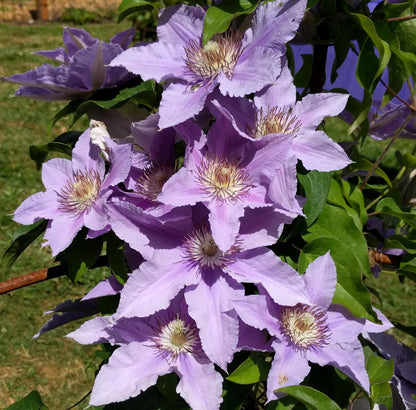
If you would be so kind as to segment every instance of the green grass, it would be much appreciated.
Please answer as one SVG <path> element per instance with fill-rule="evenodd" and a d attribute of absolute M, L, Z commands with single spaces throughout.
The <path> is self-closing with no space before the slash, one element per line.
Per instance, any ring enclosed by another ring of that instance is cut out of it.
<path fill-rule="evenodd" d="M 80 326 L 79 321 L 54 330 L 36 339 L 31 339 L 50 317 L 43 316 L 44 312 L 52 309 L 65 300 L 82 297 L 97 281 L 96 272 L 90 272 L 82 284 L 73 285 L 66 277 L 58 278 L 0 296 L 0 409 L 29 394 L 34 388 L 40 392 L 46 405 L 52 410 L 66 409 L 78 401 L 91 389 L 99 360 L 93 356 L 98 347 L 83 346 L 63 336 Z M 50 103 L 12 97 L 18 86 L 5 82 L 0 83 L 0 255 L 6 249 L 17 226 L 11 219 L 11 215 L 23 200 L 34 193 L 43 190 L 41 177 L 29 155 L 29 145 L 47 142 L 67 129 L 67 120 L 60 121 L 48 135 L 48 125 L 52 117 L 65 103 Z M 62 45 L 62 24 L 50 24 L 26 26 L 0 25 L 0 77 L 7 76 L 32 69 L 45 62 L 44 58 L 29 53 L 40 50 L 53 49 Z M 41 248 L 41 237 L 17 260 L 8 277 L 14 277 L 43 268 L 50 265 L 50 252 L 47 247 Z M 128 28 L 128 23 L 121 24 L 106 23 L 99 25 L 88 25 L 82 26 L 94 36 L 107 41 L 116 33 Z M 85 408 L 86 402 L 76 408 Z"/>

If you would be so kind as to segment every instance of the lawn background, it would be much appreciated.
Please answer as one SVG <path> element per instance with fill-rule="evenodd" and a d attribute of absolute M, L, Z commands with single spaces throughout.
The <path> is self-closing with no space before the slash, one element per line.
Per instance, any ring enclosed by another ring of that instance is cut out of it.
<path fill-rule="evenodd" d="M 66 409 L 82 398 L 92 387 L 97 366 L 100 360 L 95 354 L 98 347 L 82 346 L 63 336 L 80 325 L 79 321 L 49 332 L 32 341 L 32 337 L 48 319 L 42 314 L 65 300 L 79 298 L 96 282 L 85 275 L 84 283 L 73 286 L 67 278 L 55 279 L 0 296 L 0 408 L 4 408 L 36 389 L 40 392 L 46 405 L 53 410 Z M 48 103 L 11 97 L 17 86 L 6 82 L 0 83 L 0 255 L 6 249 L 17 226 L 11 219 L 11 214 L 26 197 L 43 189 L 40 176 L 28 154 L 29 145 L 47 142 L 67 129 L 67 121 L 60 121 L 48 136 L 48 122 L 64 103 Z M 39 56 L 31 55 L 31 51 L 52 49 L 62 45 L 62 25 L 58 23 L 29 25 L 0 25 L 0 76 L 7 76 L 32 69 L 46 61 Z M 402 286 L 393 272 L 382 272 L 378 279 L 369 278 L 368 283 L 379 292 L 383 301 L 383 307 L 374 301 L 390 319 L 409 325 L 416 325 L 416 313 L 415 309 L 416 285 L 407 280 Z M 49 266 L 50 262 L 49 248 L 41 248 L 41 238 L 17 260 L 8 277 L 13 277 Z M 112 23 L 83 26 L 95 37 L 108 41 L 114 34 L 129 27 L 129 21 L 119 25 Z M 364 147 L 370 158 L 374 159 L 384 149 L 381 142 L 372 142 Z M 416 348 L 415 339 L 400 332 L 395 332 L 400 339 Z M 411 151 L 414 146 L 414 141 L 401 142 L 401 149 Z M 395 157 L 392 153 L 384 162 L 389 166 L 395 166 Z M 85 408 L 88 402 L 83 402 L 78 408 Z M 343 134 L 338 139 L 343 140 Z"/>
<path fill-rule="evenodd" d="M 79 321 L 54 330 L 36 339 L 31 339 L 50 317 L 42 314 L 66 300 L 82 297 L 96 282 L 91 278 L 96 272 L 90 271 L 90 281 L 87 273 L 82 283 L 74 286 L 66 277 L 58 278 L 0 296 L 0 410 L 36 389 L 40 392 L 46 405 L 53 410 L 66 409 L 81 399 L 92 388 L 95 372 L 101 360 L 93 355 L 99 347 L 83 346 L 63 336 L 81 325 Z M 48 136 L 49 123 L 53 115 L 66 103 L 51 103 L 12 97 L 17 85 L 0 81 L 0 251 L 1 256 L 10 243 L 14 231 L 18 225 L 11 220 L 11 215 L 24 199 L 34 193 L 43 190 L 40 174 L 29 156 L 29 145 L 47 142 L 67 129 L 67 120 L 60 121 Z M 24 72 L 48 61 L 30 52 L 56 48 L 62 45 L 62 23 L 46 23 L 30 25 L 0 25 L 0 77 Z M 41 248 L 41 237 L 16 262 L 7 278 L 34 271 L 50 265 L 50 248 Z M 88 25 L 82 26 L 95 37 L 108 41 L 115 34 L 130 27 L 131 22 L 124 22 L 119 25 L 115 23 L 103 23 L 99 25 Z M 83 121 L 73 129 L 84 129 L 88 122 Z M 78 408 L 85 408 L 88 401 L 84 401 Z"/>

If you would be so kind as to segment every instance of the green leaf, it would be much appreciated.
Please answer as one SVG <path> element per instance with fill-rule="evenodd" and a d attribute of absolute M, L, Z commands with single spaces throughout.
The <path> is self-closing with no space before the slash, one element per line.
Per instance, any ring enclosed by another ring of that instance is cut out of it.
<path fill-rule="evenodd" d="M 368 39 L 361 48 L 357 63 L 356 76 L 357 80 L 362 87 L 370 92 L 374 91 L 372 87 L 375 81 L 375 78 L 378 72 L 378 59 L 375 53 L 373 43 Z"/>
<path fill-rule="evenodd" d="M 363 348 L 365 353 L 366 361 L 365 365 L 371 384 L 379 383 L 388 382 L 392 379 L 394 371 L 394 363 L 393 359 L 387 360 L 381 357 L 376 354 L 367 346 Z"/>
<path fill-rule="evenodd" d="M 56 113 L 48 127 L 51 128 L 55 125 L 57 121 L 75 112 L 79 105 L 83 103 L 86 100 L 80 99 L 76 99 L 71 101 L 63 108 L 57 113 Z"/>
<path fill-rule="evenodd" d="M 258 0 L 225 0 L 216 6 L 213 6 L 208 9 L 204 20 L 203 39 L 203 44 L 206 44 L 215 34 L 223 32 L 227 30 L 233 18 L 237 17 L 237 16 L 251 13 L 255 10 L 259 2 Z"/>
<path fill-rule="evenodd" d="M 404 83 L 409 77 L 409 73 L 401 58 L 398 57 L 400 51 L 396 45 L 395 47 L 392 41 L 391 46 L 393 54 L 392 55 L 388 65 L 388 84 L 391 90 L 393 90 L 396 94 L 400 91 Z M 393 94 L 387 90 L 382 99 L 382 107 L 394 99 L 394 94 Z"/>
<path fill-rule="evenodd" d="M 268 373 L 270 369 L 271 363 L 265 361 L 265 357 L 260 353 L 252 353 L 242 364 L 229 375 L 226 379 L 235 383 L 242 384 L 251 384 L 266 380 Z"/>
<path fill-rule="evenodd" d="M 299 385 L 297 386 L 288 386 L 275 390 L 277 392 L 289 394 L 297 399 L 302 403 L 306 405 L 309 409 L 318 410 L 341 410 L 341 408 L 325 394 L 308 386 Z"/>
<path fill-rule="evenodd" d="M 368 291 L 362 284 L 362 274 L 357 262 L 356 256 L 343 241 L 332 237 L 324 237 L 315 239 L 309 243 L 303 248 L 299 258 L 299 270 L 304 271 L 309 264 L 319 256 L 323 255 L 329 250 L 336 266 L 337 274 L 337 283 L 335 292 L 332 303 L 341 304 L 346 307 L 357 317 L 365 317 L 373 321 L 378 320 L 372 310 L 370 295 Z"/>
<path fill-rule="evenodd" d="M 351 16 L 358 24 L 367 34 L 376 48 L 378 52 L 378 64 L 376 64 L 376 69 L 374 73 L 373 80 L 366 84 L 365 88 L 372 93 L 377 85 L 379 78 L 388 64 L 391 54 L 389 43 L 381 39 L 372 20 L 366 16 L 362 14 L 358 14 L 352 13 Z M 369 61 L 367 61 L 368 67 L 365 69 L 365 60 L 361 59 L 361 61 L 364 66 L 364 70 L 369 70 L 371 70 Z M 366 55 L 367 59 L 369 56 L 367 52 L 368 50 L 368 46 L 364 46 L 366 50 Z M 361 52 L 360 55 L 358 64 L 360 64 Z M 357 73 L 359 70 L 357 67 Z"/>
<path fill-rule="evenodd" d="M 135 78 L 126 83 L 120 88 L 103 89 L 92 93 L 89 99 L 78 99 L 74 100 L 69 103 L 55 115 L 50 125 L 51 127 L 60 119 L 70 115 L 74 114 L 70 127 L 72 127 L 80 117 L 94 107 L 98 107 L 106 109 L 112 109 L 119 108 L 131 101 L 145 105 L 146 107 L 153 108 L 156 102 L 157 95 L 156 90 L 156 83 L 151 80 L 137 84 L 138 80 Z"/>
<path fill-rule="evenodd" d="M 392 406 L 392 392 L 389 383 L 393 376 L 394 370 L 394 363 L 393 359 L 387 360 L 377 355 L 367 346 L 363 347 L 366 360 L 365 366 L 370 379 L 371 389 L 371 400 L 375 403 L 385 404 L 390 409 Z"/>
<path fill-rule="evenodd" d="M 74 283 L 78 282 L 82 275 L 91 268 L 98 259 L 101 253 L 103 244 L 103 239 L 101 236 L 93 239 L 85 239 L 86 230 L 84 227 L 77 235 L 70 246 L 56 256 L 56 260 L 61 262 L 62 268 L 67 271 L 67 275 L 72 281 Z"/>
<path fill-rule="evenodd" d="M 392 50 L 395 54 L 400 60 L 406 68 L 407 70 L 406 75 L 407 73 L 407 77 L 412 76 L 413 78 L 416 74 L 416 57 L 413 53 L 401 50 L 398 41 L 392 41 L 391 46 Z M 402 79 L 406 79 L 404 74 Z M 402 83 L 403 84 L 404 80 Z"/>
<path fill-rule="evenodd" d="M 405 167 L 410 168 L 416 167 L 416 157 L 413 155 L 409 153 L 405 153 L 402 158 L 403 164 Z"/>
<path fill-rule="evenodd" d="M 56 137 L 54 141 L 50 143 L 41 145 L 31 145 L 29 150 L 31 159 L 35 161 L 38 170 L 40 169 L 42 164 L 47 158 L 49 152 L 57 152 L 62 153 L 70 157 L 72 156 L 72 149 L 77 141 L 79 137 L 82 133 L 81 131 L 69 131 L 63 133 Z"/>
<path fill-rule="evenodd" d="M 171 373 L 166 375 L 165 375 L 158 378 L 156 386 L 161 394 L 171 400 L 172 402 L 175 401 L 177 396 L 176 389 L 178 382 L 178 377 L 175 373 Z"/>
<path fill-rule="evenodd" d="M 38 391 L 34 390 L 32 392 L 27 395 L 27 396 L 20 400 L 7 407 L 5 410 L 48 410 L 48 407 L 45 406 L 40 395 Z"/>
<path fill-rule="evenodd" d="M 147 10 L 152 11 L 155 6 L 153 1 L 139 0 L 123 0 L 119 6 L 118 11 L 119 15 L 118 22 L 120 22 L 128 16 L 137 12 Z"/>
<path fill-rule="evenodd" d="M 342 188 L 343 194 L 348 204 L 355 212 L 359 216 L 362 226 L 366 224 L 367 220 L 367 213 L 364 202 L 364 197 L 362 192 L 358 186 L 352 184 L 345 180 L 341 179 L 340 181 Z M 348 213 L 355 218 L 354 214 L 347 209 L 347 213 Z M 358 224 L 359 229 L 361 228 Z"/>
<path fill-rule="evenodd" d="M 128 275 L 127 277 L 128 270 L 125 259 L 124 252 L 124 241 L 120 240 L 112 231 L 105 235 L 107 242 L 106 253 L 109 266 L 112 271 L 119 281 L 123 284 L 127 281 Z"/>
<path fill-rule="evenodd" d="M 252 391 L 252 385 L 242 385 L 233 383 L 225 380 L 223 384 L 223 401 L 221 405 L 221 409 L 226 410 L 239 410 L 243 409 L 247 399 Z"/>
<path fill-rule="evenodd" d="M 46 161 L 49 152 L 57 152 L 62 153 L 70 157 L 71 157 L 72 151 L 71 147 L 65 144 L 54 142 L 42 145 L 31 145 L 29 148 L 30 157 L 36 164 L 36 168 L 39 170 L 44 162 Z"/>
<path fill-rule="evenodd" d="M 411 53 L 416 54 L 416 41 L 414 33 L 416 32 L 416 22 L 414 18 L 409 19 L 405 19 L 389 23 L 390 28 L 393 33 L 396 34 L 400 44 L 400 50 Z M 412 8 L 400 8 L 400 5 L 394 5 L 392 4 L 385 8 L 389 13 L 391 17 L 405 17 L 414 14 Z"/>
<path fill-rule="evenodd" d="M 377 204 L 376 208 L 376 212 L 396 217 L 402 220 L 406 223 L 416 229 L 416 211 L 414 210 L 403 209 L 395 202 L 393 198 L 387 197 L 389 198 L 384 198 Z"/>
<path fill-rule="evenodd" d="M 313 64 L 313 55 L 311 54 L 303 54 L 301 55 L 303 63 L 303 64 L 294 77 L 294 83 L 296 87 L 303 88 L 309 87 L 311 79 L 311 76 Z"/>
<path fill-rule="evenodd" d="M 368 114 L 371 108 L 372 104 L 372 93 L 364 89 L 364 94 L 362 102 L 360 107 L 360 111 L 356 118 L 351 125 L 348 130 L 348 135 L 351 135 L 357 128 L 361 126 L 361 138 L 364 139 L 368 133 L 369 125 Z"/>
<path fill-rule="evenodd" d="M 402 324 L 398 322 L 392 322 L 395 327 L 396 328 L 414 337 L 416 337 L 416 326 L 407 326 Z"/>
<path fill-rule="evenodd" d="M 378 320 L 373 312 L 369 293 L 362 283 L 362 275 L 369 275 L 370 269 L 367 244 L 361 231 L 352 217 L 343 208 L 327 204 L 324 208 L 316 222 L 308 230 L 310 231 L 302 237 L 308 244 L 303 247 L 299 260 L 299 271 L 304 272 L 309 263 L 318 257 L 324 255 L 329 249 L 337 269 L 337 285 L 334 297 L 333 303 L 339 303 L 347 307 L 354 315 L 376 321 Z"/>
<path fill-rule="evenodd" d="M 317 171 L 312 171 L 305 175 L 298 174 L 298 178 L 304 189 L 307 200 L 303 210 L 306 216 L 306 223 L 308 227 L 316 220 L 325 205 L 331 184 L 331 174 Z"/>
<path fill-rule="evenodd" d="M 349 170 L 352 172 L 363 170 L 364 170 L 368 171 L 372 169 L 373 165 L 373 163 L 368 160 L 364 158 L 361 158 L 349 166 Z M 379 167 L 377 167 L 374 172 L 377 175 L 383 179 L 387 184 L 389 188 L 392 188 L 392 183 L 390 179 L 386 173 Z"/>
<path fill-rule="evenodd" d="M 405 237 L 401 235 L 392 235 L 384 240 L 383 247 L 386 249 L 403 249 L 407 251 L 407 253 L 414 254 L 416 254 L 416 240 L 414 239 L 409 239 L 409 237 Z"/>
<path fill-rule="evenodd" d="M 327 197 L 327 202 L 330 204 L 335 205 L 344 209 L 349 216 L 353 219 L 355 224 L 360 231 L 362 230 L 363 223 L 359 213 L 347 203 L 346 199 L 344 195 L 344 191 L 349 192 L 349 189 L 343 186 L 342 182 L 338 183 L 334 178 L 331 182 L 330 190 Z"/>
<path fill-rule="evenodd" d="M 101 100 L 95 99 L 91 99 L 83 102 L 77 106 L 71 125 L 72 127 L 79 118 L 93 108 L 98 107 L 105 109 L 115 109 L 120 107 L 130 101 L 134 101 L 137 103 L 143 103 L 144 105 L 153 107 L 156 101 L 155 82 L 150 80 L 137 85 L 123 88 L 115 95 L 110 99 Z"/>
<path fill-rule="evenodd" d="M 2 257 L 1 266 L 1 279 L 4 280 L 10 269 L 14 263 L 21 254 L 29 245 L 35 241 L 37 237 L 45 231 L 48 221 L 46 220 L 40 220 L 31 225 L 27 225 L 21 226 L 16 230 L 11 243 L 4 253 Z"/>

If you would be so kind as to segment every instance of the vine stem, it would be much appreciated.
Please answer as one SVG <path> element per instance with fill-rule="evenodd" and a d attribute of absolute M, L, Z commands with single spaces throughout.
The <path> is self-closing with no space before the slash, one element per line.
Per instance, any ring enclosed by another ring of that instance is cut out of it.
<path fill-rule="evenodd" d="M 352 410 L 354 404 L 362 392 L 361 390 L 359 391 L 358 391 L 356 395 L 352 398 L 349 408 L 349 410 Z"/>
<path fill-rule="evenodd" d="M 392 188 L 387 188 L 384 192 L 375 199 L 369 204 L 365 207 L 366 212 L 367 211 L 378 202 L 386 195 L 390 192 Z M 398 173 L 395 178 L 392 182 L 392 185 L 401 178 L 406 170 L 406 168 L 407 167 L 403 166 Z"/>
<path fill-rule="evenodd" d="M 411 19 L 416 18 L 416 14 L 412 14 L 414 15 L 405 16 L 395 17 L 387 19 L 388 22 L 395 21 L 400 21 L 407 20 Z"/>
<path fill-rule="evenodd" d="M 391 140 L 377 159 L 368 173 L 360 187 L 361 192 L 376 169 L 379 165 L 386 154 L 397 139 L 403 130 L 410 121 L 414 115 L 414 114 L 413 110 L 411 113 L 395 133 Z"/>
<path fill-rule="evenodd" d="M 380 81 L 385 88 L 396 98 L 410 109 L 410 110 L 415 111 L 415 107 L 411 104 L 408 102 L 404 100 L 387 85 L 384 80 L 381 79 Z"/>

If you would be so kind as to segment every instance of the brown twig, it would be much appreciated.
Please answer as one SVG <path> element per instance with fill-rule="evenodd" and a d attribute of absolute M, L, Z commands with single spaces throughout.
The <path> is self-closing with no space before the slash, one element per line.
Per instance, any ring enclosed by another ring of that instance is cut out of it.
<path fill-rule="evenodd" d="M 416 14 L 412 14 L 414 15 L 404 16 L 396 17 L 387 19 L 388 22 L 395 21 L 409 20 L 410 19 L 416 18 Z"/>
<path fill-rule="evenodd" d="M 381 79 L 380 81 L 385 88 L 396 98 L 405 105 L 413 111 L 415 111 L 415 108 L 410 104 L 406 101 L 404 100 L 396 93 L 386 84 L 384 80 Z"/>
<path fill-rule="evenodd" d="M 10 279 L 0 283 L 0 294 L 8 293 L 14 290 L 50 279 L 65 275 L 65 274 L 60 265 L 49 268 L 46 268 Z"/>
<path fill-rule="evenodd" d="M 355 403 L 362 392 L 363 391 L 359 390 L 354 397 L 353 397 L 349 406 L 349 410 L 352 410 L 354 403 Z"/>

